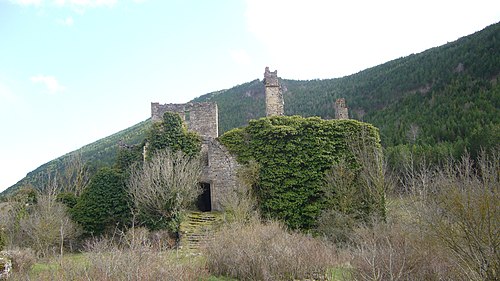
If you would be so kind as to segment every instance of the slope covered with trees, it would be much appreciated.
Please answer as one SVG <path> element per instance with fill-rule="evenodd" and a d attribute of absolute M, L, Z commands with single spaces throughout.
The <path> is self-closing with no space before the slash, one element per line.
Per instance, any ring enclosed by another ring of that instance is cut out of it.
<path fill-rule="evenodd" d="M 397 59 L 346 77 L 332 79 L 300 81 L 281 79 L 285 103 L 285 113 L 289 115 L 318 116 L 329 119 L 334 117 L 333 105 L 337 97 L 346 98 L 351 118 L 371 123 L 380 128 L 382 141 L 386 148 L 401 145 L 440 146 L 448 153 L 460 154 L 464 148 L 477 151 L 481 145 L 488 147 L 495 144 L 495 140 L 500 138 L 500 87 L 498 80 L 500 69 L 500 24 L 495 24 L 481 31 L 448 44 L 406 57 Z M 218 103 L 220 114 L 220 133 L 235 127 L 247 124 L 250 119 L 264 116 L 265 108 L 264 87 L 260 81 L 256 80 L 227 90 L 211 93 L 198 98 L 193 101 L 214 101 Z"/>
<path fill-rule="evenodd" d="M 473 34 L 436 48 L 394 60 L 349 76 L 331 79 L 302 81 L 281 79 L 284 96 L 286 115 L 317 116 L 330 120 L 334 115 L 333 105 L 337 97 L 346 98 L 351 118 L 370 123 L 379 128 L 382 143 L 389 154 L 403 150 L 412 150 L 434 161 L 441 155 L 461 155 L 466 148 L 475 156 L 481 147 L 488 148 L 496 144 L 500 136 L 500 22 Z M 264 85 L 258 79 L 228 89 L 206 94 L 196 98 L 193 102 L 213 101 L 219 105 L 219 134 L 247 124 L 249 120 L 265 116 Z M 98 166 L 109 165 L 116 156 L 118 140 L 123 140 L 128 144 L 136 144 L 143 141 L 148 120 L 96 142 L 42 165 L 7 191 L 11 191 L 25 185 L 41 186 L 40 182 L 43 176 L 57 171 L 64 171 L 67 158 L 81 152 L 82 159 Z"/>

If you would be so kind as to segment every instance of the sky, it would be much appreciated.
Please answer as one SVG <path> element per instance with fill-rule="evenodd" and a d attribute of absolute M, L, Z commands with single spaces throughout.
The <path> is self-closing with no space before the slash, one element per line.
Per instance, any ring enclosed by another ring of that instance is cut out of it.
<path fill-rule="evenodd" d="M 457 0 L 352 0 L 348 1 L 324 0 L 297 1 L 293 0 L 34 0 L 0 0 L 0 192 L 9 187 L 42 164 L 149 118 L 151 102 L 170 103 L 184 103 L 204 94 L 262 78 L 266 66 L 283 78 L 302 80 L 343 77 L 379 64 L 451 42 L 500 21 L 500 1 L 482 0 L 467 1 Z"/>

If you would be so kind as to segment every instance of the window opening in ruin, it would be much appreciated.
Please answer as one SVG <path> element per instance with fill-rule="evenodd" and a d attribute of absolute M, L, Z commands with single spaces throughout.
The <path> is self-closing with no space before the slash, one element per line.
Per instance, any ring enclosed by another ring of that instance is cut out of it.
<path fill-rule="evenodd" d="M 200 183 L 201 189 L 202 187 L 202 192 L 199 196 L 197 202 L 197 206 L 198 210 L 203 212 L 207 212 L 211 211 L 212 207 L 211 206 L 211 197 L 210 184 L 208 183 Z"/>

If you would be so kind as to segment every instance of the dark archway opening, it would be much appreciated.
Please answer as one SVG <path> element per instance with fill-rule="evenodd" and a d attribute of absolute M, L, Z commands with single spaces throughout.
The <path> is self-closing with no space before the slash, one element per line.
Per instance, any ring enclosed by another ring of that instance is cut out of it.
<path fill-rule="evenodd" d="M 200 183 L 202 190 L 202 192 L 198 198 L 197 203 L 197 207 L 200 211 L 205 212 L 211 211 L 212 208 L 211 203 L 211 199 L 210 184 L 208 183 Z"/>

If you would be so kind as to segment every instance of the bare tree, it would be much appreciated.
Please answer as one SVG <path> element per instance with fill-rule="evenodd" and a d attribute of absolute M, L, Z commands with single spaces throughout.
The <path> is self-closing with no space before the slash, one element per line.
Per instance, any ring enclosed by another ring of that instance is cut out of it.
<path fill-rule="evenodd" d="M 90 174 L 89 167 L 83 160 L 82 153 L 80 151 L 71 154 L 63 159 L 62 164 L 58 164 L 50 168 L 44 172 L 39 173 L 35 176 L 36 188 L 43 192 L 47 189 L 50 189 L 56 193 L 65 192 L 72 193 L 77 196 L 81 195 L 83 190 L 90 180 Z M 58 188 L 54 191 L 54 184 Z"/>
<path fill-rule="evenodd" d="M 153 156 L 151 160 L 143 163 L 132 168 L 129 183 L 129 191 L 134 203 L 136 210 L 142 210 L 149 213 L 158 214 L 167 219 L 175 218 L 181 211 L 189 206 L 202 192 L 199 182 L 201 171 L 200 159 L 186 156 L 182 151 L 173 152 L 166 150 L 160 150 Z"/>
<path fill-rule="evenodd" d="M 12 207 L 5 219 L 5 223 L 9 232 L 10 246 L 25 247 L 32 248 L 39 256 L 47 256 L 59 252 L 62 259 L 64 249 L 66 244 L 77 237 L 81 233 L 78 225 L 72 221 L 67 211 L 67 207 L 63 204 L 56 201 L 57 193 L 61 190 L 56 172 L 56 176 L 47 175 L 45 184 L 42 193 L 34 189 L 26 189 L 22 190 L 12 198 L 11 202 Z"/>
<path fill-rule="evenodd" d="M 411 122 L 409 130 L 407 132 L 407 138 L 410 143 L 415 143 L 417 138 L 418 138 L 420 131 L 420 127 L 416 124 Z"/>
<path fill-rule="evenodd" d="M 475 164 L 468 155 L 463 156 L 460 162 L 453 162 L 445 167 L 442 172 L 435 175 L 435 194 L 426 198 L 427 206 L 423 213 L 423 220 L 427 225 L 431 233 L 447 248 L 455 258 L 460 269 L 470 280 L 497 280 L 500 269 L 500 190 L 499 173 L 500 169 L 499 150 L 495 149 L 489 156 L 484 151 Z"/>
<path fill-rule="evenodd" d="M 65 169 L 59 178 L 58 178 L 62 191 L 74 193 L 77 196 L 81 195 L 82 191 L 88 183 L 90 179 L 90 175 L 88 167 L 83 160 L 81 151 L 78 151 L 65 159 L 64 164 Z"/>
<path fill-rule="evenodd" d="M 46 195 L 40 195 L 37 203 L 29 213 L 19 221 L 19 226 L 22 233 L 23 243 L 32 248 L 41 256 L 46 256 L 54 251 L 58 250 L 62 257 L 64 245 L 64 242 L 74 238 L 79 234 L 79 229 L 76 224 L 72 222 L 66 211 L 66 207 L 61 203 L 55 201 L 53 197 Z"/>

